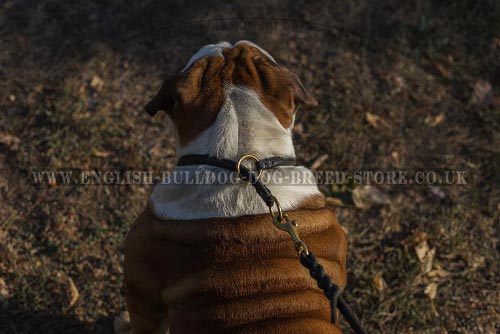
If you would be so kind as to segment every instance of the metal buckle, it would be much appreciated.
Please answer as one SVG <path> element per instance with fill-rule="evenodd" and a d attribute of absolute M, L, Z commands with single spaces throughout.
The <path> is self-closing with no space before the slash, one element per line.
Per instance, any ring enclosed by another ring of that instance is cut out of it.
<path fill-rule="evenodd" d="M 242 178 L 241 177 L 240 169 L 241 167 L 242 162 L 246 159 L 252 159 L 256 162 L 257 162 L 261 161 L 255 156 L 251 154 L 246 154 L 239 158 L 239 159 L 237 162 L 236 168 L 236 172 L 239 174 L 241 179 L 248 182 L 251 180 L 246 180 Z M 263 171 L 262 170 L 258 170 L 256 178 L 257 181 L 261 176 Z"/>

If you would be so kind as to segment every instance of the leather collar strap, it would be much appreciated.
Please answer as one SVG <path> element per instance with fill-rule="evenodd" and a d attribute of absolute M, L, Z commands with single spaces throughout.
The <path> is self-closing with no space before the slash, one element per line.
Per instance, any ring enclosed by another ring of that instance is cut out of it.
<path fill-rule="evenodd" d="M 224 159 L 220 159 L 206 155 L 198 155 L 194 154 L 192 155 L 186 155 L 181 157 L 178 162 L 176 166 L 199 165 L 210 165 L 227 169 L 232 171 L 236 171 L 236 166 L 237 162 L 232 160 Z M 267 158 L 261 159 L 255 162 L 257 172 L 263 170 L 271 169 L 276 167 L 285 166 L 297 166 L 295 158 L 271 157 Z"/>
<path fill-rule="evenodd" d="M 250 182 L 254 187 L 259 195 L 264 201 L 268 207 L 273 207 L 275 203 L 274 197 L 268 188 L 263 183 L 259 181 L 256 172 L 282 166 L 296 166 L 296 162 L 294 158 L 271 157 L 269 158 L 261 159 L 255 162 L 256 166 L 256 170 L 254 171 L 244 166 L 240 166 L 240 176 L 244 180 Z M 217 167 L 236 172 L 238 163 L 239 162 L 227 159 L 220 159 L 206 155 L 185 155 L 180 158 L 176 166 L 201 165 L 208 165 Z"/>

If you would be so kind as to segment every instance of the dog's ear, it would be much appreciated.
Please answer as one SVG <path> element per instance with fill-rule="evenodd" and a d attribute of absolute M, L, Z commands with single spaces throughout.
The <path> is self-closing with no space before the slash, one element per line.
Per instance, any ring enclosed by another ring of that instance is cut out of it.
<path fill-rule="evenodd" d="M 164 81 L 159 91 L 156 95 L 145 107 L 145 111 L 151 116 L 155 116 L 158 111 L 164 111 L 168 113 L 172 112 L 174 108 L 176 101 L 176 91 L 178 79 L 178 75 L 172 75 Z"/>
<path fill-rule="evenodd" d="M 154 116 L 159 111 L 164 111 L 171 116 L 174 116 L 174 109 L 178 109 L 178 105 L 183 107 L 179 109 L 186 109 L 185 111 L 189 111 L 192 103 L 199 98 L 201 93 L 209 94 L 214 85 L 206 82 L 208 78 L 212 79 L 213 75 L 208 75 L 212 73 L 205 73 L 209 68 L 213 68 L 211 61 L 208 67 L 209 62 L 206 57 L 200 59 L 195 62 L 186 70 L 178 73 L 169 77 L 165 80 L 156 96 L 145 106 L 145 111 Z M 219 58 L 218 63 L 221 63 Z"/>
<path fill-rule="evenodd" d="M 219 72 L 224 63 L 224 57 L 203 57 L 196 61 L 188 68 L 169 78 L 164 82 L 157 95 L 146 105 L 145 109 L 149 114 L 153 116 L 159 111 L 165 111 L 176 126 L 179 136 L 180 143 L 183 145 L 196 136 L 213 123 L 221 107 L 225 100 L 225 94 Z"/>
<path fill-rule="evenodd" d="M 259 87 L 262 94 L 273 97 L 275 101 L 285 108 L 292 114 L 297 106 L 301 106 L 309 109 L 318 106 L 317 100 L 305 89 L 297 75 L 288 69 L 275 63 L 263 56 L 260 55 L 253 58 L 256 70 L 254 77 L 254 81 L 260 82 L 262 87 Z M 249 68 L 250 66 L 245 66 Z"/>
<path fill-rule="evenodd" d="M 278 65 L 272 60 L 260 54 L 252 58 L 254 66 L 249 61 L 245 62 L 244 53 L 243 54 L 241 63 L 250 65 L 239 66 L 247 70 L 237 77 L 242 77 L 241 84 L 248 85 L 256 90 L 265 104 L 275 115 L 283 127 L 287 128 L 291 126 L 297 107 L 301 106 L 307 108 L 312 108 L 316 107 L 318 103 L 314 97 L 305 89 L 297 75 L 286 68 Z M 246 72 L 251 75 L 251 79 L 245 79 Z"/>
<path fill-rule="evenodd" d="M 290 71 L 288 71 L 295 103 L 297 106 L 301 106 L 307 109 L 311 109 L 317 107 L 318 103 L 316 99 L 304 88 L 300 80 L 296 74 Z"/>

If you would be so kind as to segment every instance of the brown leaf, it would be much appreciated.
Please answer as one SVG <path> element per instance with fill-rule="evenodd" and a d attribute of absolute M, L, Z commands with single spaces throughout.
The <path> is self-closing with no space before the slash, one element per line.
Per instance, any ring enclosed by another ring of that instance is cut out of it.
<path fill-rule="evenodd" d="M 425 232 L 417 228 L 411 232 L 413 233 L 412 238 L 415 244 L 425 241 L 427 241 L 429 238 L 428 234 Z"/>
<path fill-rule="evenodd" d="M 430 116 L 426 117 L 425 122 L 427 124 L 432 127 L 435 127 L 444 121 L 445 117 L 445 115 L 444 113 L 440 113 L 440 114 L 434 117 Z"/>
<path fill-rule="evenodd" d="M 298 135 L 303 139 L 306 137 L 304 130 L 304 127 L 302 123 L 298 123 L 294 125 L 294 133 Z"/>
<path fill-rule="evenodd" d="M 483 108 L 487 107 L 492 104 L 493 100 L 492 86 L 488 81 L 482 80 L 477 80 L 474 85 L 471 100 L 472 105 L 478 108 Z"/>
<path fill-rule="evenodd" d="M 67 308 L 65 309 L 67 310 L 73 307 L 77 301 L 79 297 L 79 293 L 77 288 L 74 282 L 70 276 L 69 279 L 71 295 L 71 299 L 69 304 Z"/>
<path fill-rule="evenodd" d="M 424 291 L 424 293 L 428 296 L 430 300 L 434 300 L 437 294 L 437 290 L 438 284 L 434 282 L 432 282 L 428 285 L 427 285 Z"/>
<path fill-rule="evenodd" d="M 400 156 L 398 152 L 397 151 L 393 151 L 392 153 L 391 151 L 391 155 L 397 167 L 398 166 L 400 165 Z"/>
<path fill-rule="evenodd" d="M 324 154 L 315 159 L 315 161 L 311 164 L 310 169 L 312 170 L 316 170 L 328 159 L 329 155 L 328 154 Z"/>
<path fill-rule="evenodd" d="M 101 91 L 104 85 L 104 81 L 99 77 L 96 75 L 94 75 L 91 80 L 90 85 L 91 87 L 96 89 L 97 91 Z"/>
<path fill-rule="evenodd" d="M 441 268 L 437 268 L 437 269 L 432 270 L 427 273 L 427 276 L 431 278 L 444 278 L 449 276 L 450 274 L 449 272 Z"/>
<path fill-rule="evenodd" d="M 365 117 L 367 122 L 372 126 L 377 129 L 384 127 L 386 128 L 390 128 L 390 125 L 383 119 L 379 116 L 371 113 L 370 112 L 366 112 Z"/>
<path fill-rule="evenodd" d="M 110 154 L 110 152 L 102 151 L 95 151 L 91 154 L 93 154 L 93 156 L 97 157 L 104 158 L 108 157 Z"/>
<path fill-rule="evenodd" d="M 376 290 L 380 292 L 386 289 L 388 285 L 382 276 L 382 274 L 378 273 L 380 274 L 375 275 L 373 282 L 373 286 L 374 286 Z"/>
<path fill-rule="evenodd" d="M 452 77 L 452 76 L 451 72 L 447 69 L 441 64 L 436 62 L 434 62 L 434 65 L 437 70 L 446 78 L 448 78 Z"/>
<path fill-rule="evenodd" d="M 343 207 L 344 205 L 342 201 L 338 198 L 332 197 L 327 197 L 326 199 L 326 203 L 333 206 L 338 207 Z"/>
<path fill-rule="evenodd" d="M 3 279 L 1 277 L 0 279 L 0 302 L 8 298 L 9 296 L 9 290 L 7 285 Z"/>
<path fill-rule="evenodd" d="M 476 270 L 484 267 L 486 262 L 486 258 L 484 256 L 476 255 L 469 261 L 468 261 L 471 268 L 474 272 Z"/>
<path fill-rule="evenodd" d="M 432 270 L 433 262 L 436 250 L 435 248 L 431 249 L 429 247 L 427 241 L 422 241 L 415 246 L 415 251 L 417 255 L 417 257 L 421 264 L 421 272 L 423 273 L 427 273 L 431 271 Z"/>
<path fill-rule="evenodd" d="M 120 315 L 115 317 L 113 326 L 114 328 L 114 333 L 119 334 L 123 334 L 127 333 L 130 334 L 131 330 L 129 312 L 125 311 L 120 314 Z"/>
<path fill-rule="evenodd" d="M 20 138 L 9 134 L 0 134 L 0 144 L 5 145 L 9 150 L 13 151 L 17 151 L 19 148 L 20 140 L 21 142 Z"/>
<path fill-rule="evenodd" d="M 53 188 L 57 188 L 58 186 L 56 178 L 49 178 L 48 183 L 49 186 Z"/>

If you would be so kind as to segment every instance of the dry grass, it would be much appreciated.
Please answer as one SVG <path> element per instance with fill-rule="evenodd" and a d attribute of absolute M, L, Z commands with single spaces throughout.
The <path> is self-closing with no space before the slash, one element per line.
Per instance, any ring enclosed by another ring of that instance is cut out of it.
<path fill-rule="evenodd" d="M 457 2 L 445 6 L 422 1 L 415 5 L 402 5 L 394 0 L 378 5 L 365 1 L 333 3 L 324 1 L 298 2 L 288 6 L 274 0 L 264 5 L 236 4 L 186 5 L 176 2 L 170 6 L 149 2 L 112 0 L 105 6 L 96 1 L 83 4 L 49 1 L 30 2 L 10 1 L 0 4 L 0 199 L 0 333 L 48 333 L 111 332 L 111 318 L 124 309 L 121 244 L 128 227 L 145 205 L 150 186 L 60 186 L 34 185 L 30 172 L 33 168 L 128 168 L 159 171 L 172 167 L 175 144 L 168 121 L 163 115 L 152 119 L 141 110 L 165 76 L 181 66 L 200 45 L 220 40 L 250 39 L 268 49 L 279 60 L 298 73 L 321 103 L 317 110 L 299 114 L 295 140 L 300 160 L 309 163 L 325 153 L 329 156 L 320 169 L 407 168 L 470 169 L 475 178 L 467 187 L 441 187 L 444 197 L 426 186 L 388 186 L 383 189 L 392 199 L 391 205 L 364 210 L 336 208 L 339 219 L 349 235 L 349 287 L 347 295 L 371 333 L 494 333 L 499 331 L 498 263 L 497 238 L 499 199 L 498 194 L 499 73 L 500 43 L 499 10 L 493 3 Z M 422 274 L 414 248 L 424 237 L 436 252 L 433 269 L 441 268 L 448 273 L 445 277 Z M 320 28 L 334 24 L 344 29 L 336 39 L 296 30 L 305 20 Z M 472 100 L 473 88 L 480 79 L 491 83 L 493 99 L 481 106 Z M 255 17 L 244 28 L 221 27 L 217 17 Z M 288 17 L 283 28 L 263 24 L 262 17 Z M 432 281 L 438 284 L 436 297 L 432 302 L 423 291 Z M 349 192 L 347 188 L 322 187 L 329 196 Z M 367 122 L 367 112 L 383 120 L 379 129 Z M 396 61 L 401 55 L 413 61 L 409 68 Z M 368 42 L 365 47 L 349 37 L 358 36 Z M 175 22 L 184 22 L 177 31 L 171 27 Z M 79 295 L 74 306 L 75 288 Z"/>

